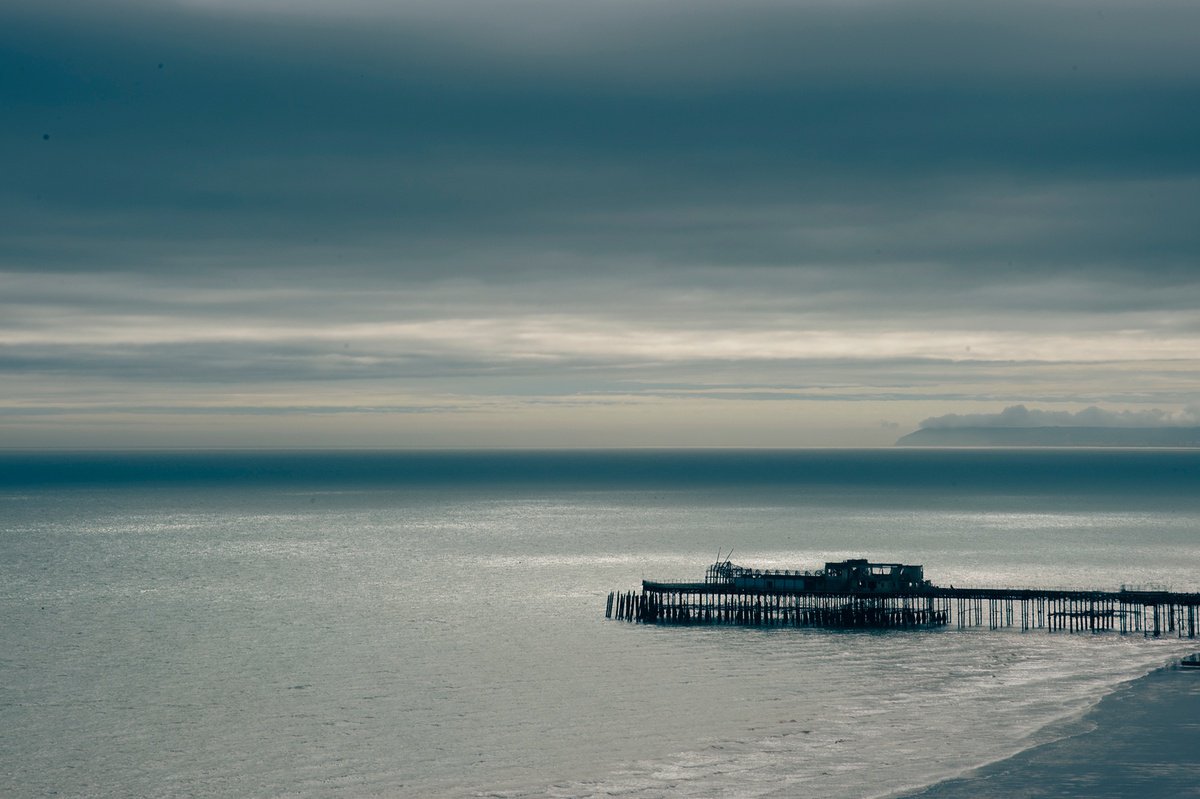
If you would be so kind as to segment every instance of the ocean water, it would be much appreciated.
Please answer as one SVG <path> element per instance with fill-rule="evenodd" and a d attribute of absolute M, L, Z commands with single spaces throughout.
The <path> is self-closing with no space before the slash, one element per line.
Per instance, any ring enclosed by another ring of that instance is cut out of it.
<path fill-rule="evenodd" d="M 885 796 L 918 787 L 1064 733 L 1086 708 L 1120 684 L 1197 647 L 1186 639 L 1009 631 L 835 632 L 814 630 L 642 626 L 603 619 L 606 593 L 638 587 L 641 579 L 696 579 L 721 548 L 746 565 L 804 569 L 849 556 L 925 564 L 927 577 L 944 584 L 1099 587 L 1151 582 L 1200 591 L 1200 453 L 1184 451 L 889 451 L 497 453 L 5 453 L 0 461 L 0 796 L 431 797 Z"/>

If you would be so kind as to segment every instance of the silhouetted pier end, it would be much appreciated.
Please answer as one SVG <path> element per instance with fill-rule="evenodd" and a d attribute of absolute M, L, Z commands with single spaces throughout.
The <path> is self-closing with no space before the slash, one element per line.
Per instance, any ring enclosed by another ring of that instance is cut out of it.
<path fill-rule="evenodd" d="M 730 624 L 752 626 L 822 627 L 840 629 L 916 629 L 941 627 L 1036 630 L 1055 632 L 1106 632 L 1195 638 L 1200 620 L 1200 593 L 1172 592 L 1161 586 L 1123 587 L 1117 591 L 1005 588 L 962 588 L 937 586 L 924 579 L 922 566 L 873 563 L 860 559 L 825 564 L 825 569 L 811 571 L 750 569 L 721 560 L 708 568 L 704 582 L 669 582 L 643 581 L 641 590 L 607 595 L 605 617 L 632 622 L 663 624 Z"/>

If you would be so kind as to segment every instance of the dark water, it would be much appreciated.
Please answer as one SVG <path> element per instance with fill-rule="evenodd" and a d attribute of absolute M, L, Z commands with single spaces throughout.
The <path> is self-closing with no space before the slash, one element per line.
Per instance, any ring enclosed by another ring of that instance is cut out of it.
<path fill-rule="evenodd" d="M 1200 450 L 871 450 L 422 451 L 175 452 L 171 451 L 97 452 L 0 452 L 0 486 L 203 484 L 208 485 L 270 484 L 337 486 L 563 486 L 646 489 L 697 486 L 729 487 L 768 486 L 941 489 L 948 491 L 1106 494 L 1110 489 L 1172 495 L 1200 487 Z"/>
<path fill-rule="evenodd" d="M 113 453 L 3 453 L 0 466 L 0 796 L 39 796 L 869 796 L 910 788 L 1042 741 L 1110 689 L 1191 647 L 1175 639 L 944 631 L 882 635 L 723 628 L 654 628 L 603 621 L 603 596 L 647 577 L 696 578 L 721 547 L 746 564 L 795 568 L 853 556 L 924 563 L 929 577 L 942 583 L 1113 587 L 1123 582 L 1165 582 L 1182 590 L 1200 583 L 1200 453 L 1181 451 L 889 451 Z"/>

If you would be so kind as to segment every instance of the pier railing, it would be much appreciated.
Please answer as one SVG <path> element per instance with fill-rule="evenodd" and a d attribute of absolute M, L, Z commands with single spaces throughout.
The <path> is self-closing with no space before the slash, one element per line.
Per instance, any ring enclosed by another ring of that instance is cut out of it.
<path fill-rule="evenodd" d="M 606 618 L 654 624 L 731 624 L 760 626 L 897 629 L 946 627 L 1091 632 L 1109 631 L 1195 638 L 1200 621 L 1200 593 L 1171 592 L 1158 586 L 1124 587 L 1119 591 L 1053 589 L 924 587 L 913 592 L 812 592 L 739 587 L 720 583 L 671 583 L 643 581 L 641 590 L 609 593 L 606 604 Z"/>

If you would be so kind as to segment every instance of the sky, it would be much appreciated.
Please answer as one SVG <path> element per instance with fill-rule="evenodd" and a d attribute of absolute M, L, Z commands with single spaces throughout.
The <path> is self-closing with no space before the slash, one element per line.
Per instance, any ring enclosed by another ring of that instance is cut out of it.
<path fill-rule="evenodd" d="M 1200 3 L 1027 0 L 515 0 L 0 0 L 0 447 L 345 447 L 886 446 L 930 419 L 995 417 L 1016 404 L 1043 414 L 1074 414 L 1093 406 L 1104 419 L 1194 421 L 1200 386 Z"/>

